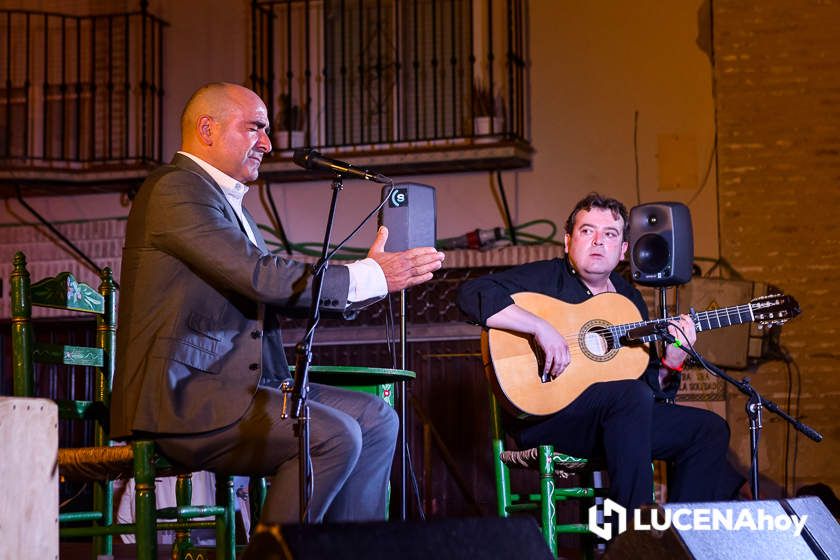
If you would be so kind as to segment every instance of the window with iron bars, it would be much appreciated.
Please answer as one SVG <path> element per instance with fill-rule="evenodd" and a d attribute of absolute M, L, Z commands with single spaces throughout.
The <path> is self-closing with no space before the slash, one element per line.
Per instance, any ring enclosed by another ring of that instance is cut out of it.
<path fill-rule="evenodd" d="M 275 148 L 283 149 L 304 145 L 337 148 L 384 149 L 423 145 L 447 145 L 476 140 L 527 140 L 529 134 L 525 112 L 527 88 L 525 0 L 263 0 L 254 3 L 251 85 L 263 96 L 273 117 Z"/>
<path fill-rule="evenodd" d="M 98 165 L 157 161 L 161 160 L 162 82 L 162 32 L 166 23 L 145 11 L 95 15 L 81 15 L 24 10 L 0 10 L 0 28 L 5 38 L 0 44 L 0 160 L 5 160 L 9 167 L 47 164 L 72 169 L 90 169 Z"/>

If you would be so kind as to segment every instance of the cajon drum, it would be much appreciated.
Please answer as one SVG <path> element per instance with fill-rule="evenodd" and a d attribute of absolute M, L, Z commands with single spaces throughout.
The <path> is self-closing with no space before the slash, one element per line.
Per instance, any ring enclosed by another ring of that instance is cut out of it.
<path fill-rule="evenodd" d="M 0 535 L 0 558 L 57 560 L 59 549 L 58 514 L 59 497 L 57 455 L 58 451 L 57 406 L 53 401 L 45 399 L 10 397 L 0 397 Z"/>

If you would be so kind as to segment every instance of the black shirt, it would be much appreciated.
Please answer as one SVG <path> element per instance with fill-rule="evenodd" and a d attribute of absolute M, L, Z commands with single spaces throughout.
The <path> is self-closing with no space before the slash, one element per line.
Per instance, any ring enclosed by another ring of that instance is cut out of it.
<path fill-rule="evenodd" d="M 520 292 L 536 292 L 556 298 L 567 303 L 576 304 L 585 301 L 593 295 L 578 275 L 567 259 L 555 259 L 539 261 L 514 267 L 510 269 L 468 281 L 460 288 L 458 296 L 458 305 L 472 322 L 485 326 L 487 319 L 513 303 L 511 295 Z M 642 376 L 653 390 L 658 400 L 674 399 L 680 381 L 669 383 L 664 392 L 660 386 L 659 379 L 659 359 L 655 346 L 651 345 L 650 362 Z M 648 311 L 640 292 L 617 273 L 613 271 L 610 276 L 610 280 L 618 293 L 628 298 L 635 304 L 644 320 L 649 320 Z"/>

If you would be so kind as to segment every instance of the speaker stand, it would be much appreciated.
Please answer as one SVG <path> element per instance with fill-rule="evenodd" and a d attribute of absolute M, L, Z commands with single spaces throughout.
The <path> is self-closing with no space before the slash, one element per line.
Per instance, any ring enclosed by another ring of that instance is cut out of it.
<path fill-rule="evenodd" d="M 399 395 L 398 399 L 399 427 L 400 465 L 399 483 L 400 503 L 400 521 L 406 521 L 407 517 L 407 499 L 406 490 L 407 486 L 406 465 L 407 454 L 406 419 L 406 399 L 405 394 L 406 382 L 402 380 L 397 382 Z M 406 289 L 400 290 L 400 306 L 399 310 L 400 320 L 399 338 L 400 342 L 400 369 L 406 370 L 406 332 L 407 328 L 406 315 Z"/>
<path fill-rule="evenodd" d="M 668 319 L 667 306 L 667 284 L 656 288 L 659 301 L 660 315 L 662 319 Z M 667 499 L 668 486 L 668 482 L 670 479 L 670 466 L 667 460 L 664 464 L 665 482 L 664 485 L 664 495 Z M 665 350 L 665 345 L 660 345 L 661 356 L 664 356 Z M 660 377 L 660 386 L 662 381 Z"/>
<path fill-rule="evenodd" d="M 661 317 L 663 319 L 667 319 L 667 298 L 666 294 L 667 286 L 658 286 L 657 289 L 658 294 Z"/>

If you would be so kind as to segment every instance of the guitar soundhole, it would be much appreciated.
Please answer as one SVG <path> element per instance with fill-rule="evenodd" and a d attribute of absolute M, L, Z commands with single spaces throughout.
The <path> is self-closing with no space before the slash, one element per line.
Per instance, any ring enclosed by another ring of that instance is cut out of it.
<path fill-rule="evenodd" d="M 618 351 L 618 346 L 615 342 L 612 334 L 608 328 L 612 325 L 606 321 L 599 319 L 594 319 L 584 324 L 580 330 L 578 343 L 584 355 L 591 360 L 601 362 L 610 360 Z"/>

